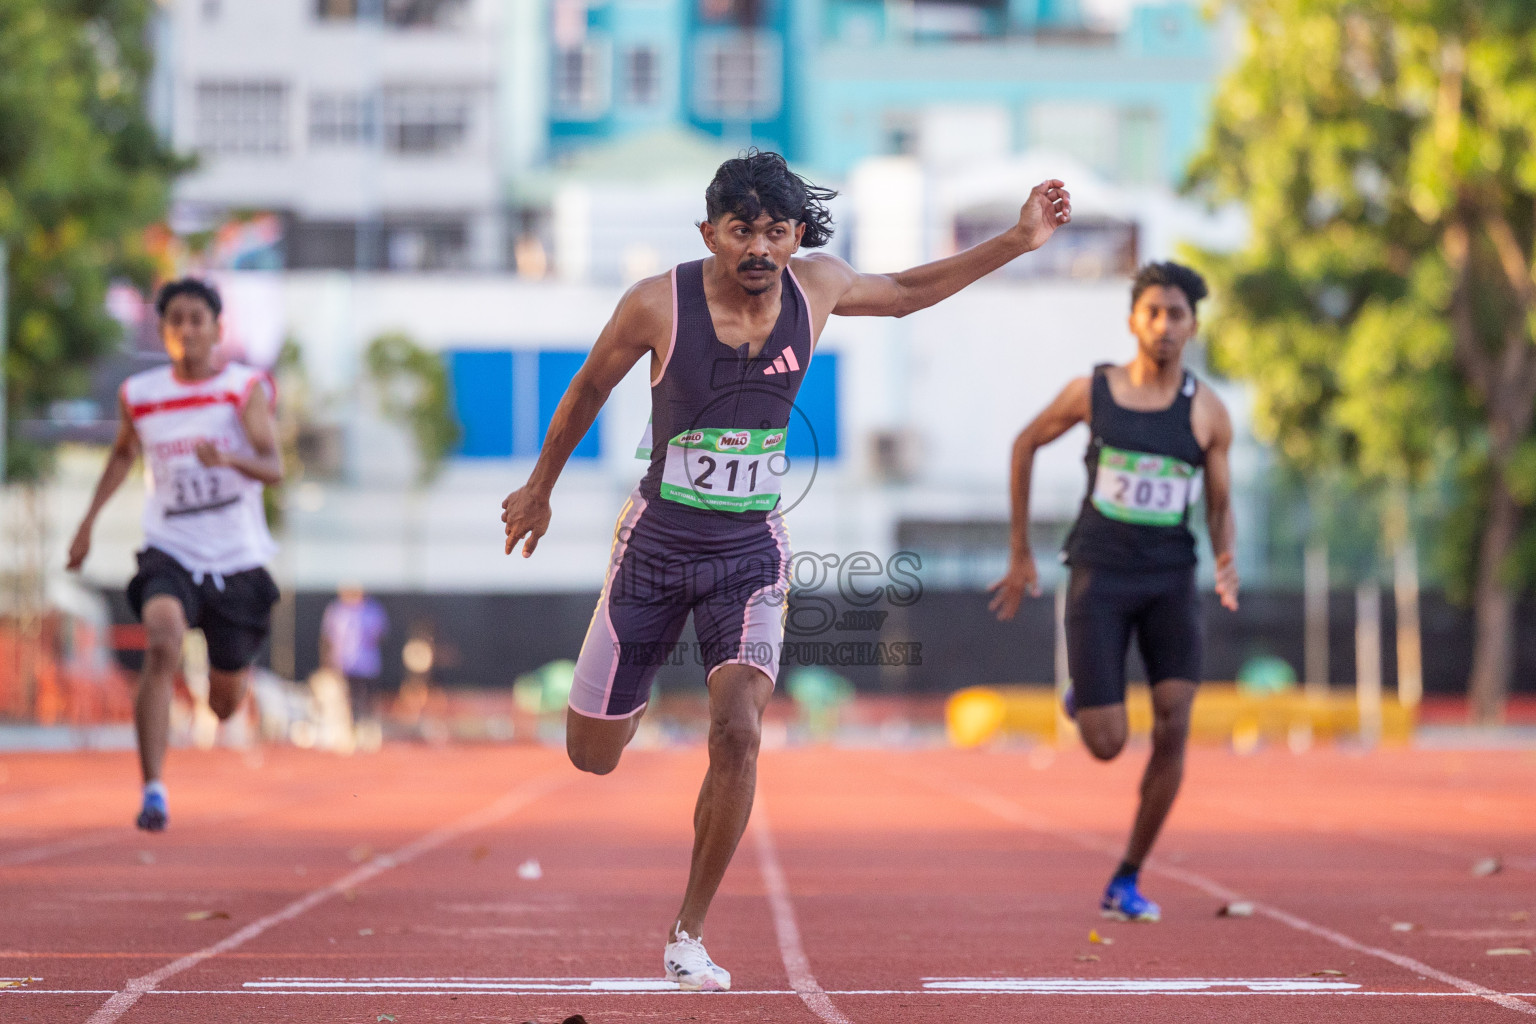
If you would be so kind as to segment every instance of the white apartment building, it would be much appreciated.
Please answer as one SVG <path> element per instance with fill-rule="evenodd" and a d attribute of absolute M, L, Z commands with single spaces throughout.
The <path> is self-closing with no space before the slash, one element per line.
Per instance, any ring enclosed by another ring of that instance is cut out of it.
<path fill-rule="evenodd" d="M 282 262 L 288 269 L 493 270 L 507 267 L 512 243 L 503 198 L 505 176 L 539 159 L 544 73 L 533 27 L 543 15 L 537 0 L 177 0 L 168 4 L 159 35 L 158 116 L 177 150 L 197 155 L 200 165 L 176 184 L 175 228 L 183 232 L 216 227 L 233 212 L 259 210 L 279 215 Z"/>

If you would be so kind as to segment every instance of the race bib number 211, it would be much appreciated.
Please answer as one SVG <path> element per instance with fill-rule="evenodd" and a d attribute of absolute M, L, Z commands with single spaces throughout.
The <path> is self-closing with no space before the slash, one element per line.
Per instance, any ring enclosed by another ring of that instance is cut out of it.
<path fill-rule="evenodd" d="M 668 441 L 660 490 L 661 498 L 702 509 L 733 512 L 774 510 L 779 500 L 783 476 L 788 468 L 788 458 L 784 451 L 787 430 L 781 428 L 760 430 L 704 428 L 682 432 Z"/>

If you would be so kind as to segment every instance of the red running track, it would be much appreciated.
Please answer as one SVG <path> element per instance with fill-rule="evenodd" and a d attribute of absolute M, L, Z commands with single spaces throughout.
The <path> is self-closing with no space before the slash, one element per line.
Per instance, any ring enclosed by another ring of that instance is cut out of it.
<path fill-rule="evenodd" d="M 1536 955 L 1489 955 L 1490 948 L 1536 948 L 1536 751 L 1445 751 L 1193 753 L 1185 793 L 1143 886 L 1165 909 L 1159 925 L 1102 923 L 1095 904 L 1130 815 L 1142 751 L 1105 767 L 1078 753 L 795 749 L 764 753 L 758 811 L 709 920 L 710 952 L 735 974 L 735 992 L 714 996 L 667 991 L 660 979 L 660 944 L 685 882 L 692 805 L 704 764 L 703 750 L 633 751 L 609 778 L 579 776 L 557 751 L 523 747 L 396 748 L 348 759 L 282 748 L 257 754 L 173 752 L 170 764 L 172 831 L 151 837 L 126 827 L 136 807 L 130 754 L 0 756 L 0 979 L 34 979 L 0 991 L 0 1020 L 38 1022 L 298 1022 L 559 1021 L 578 1012 L 591 1021 L 957 1022 L 1040 1021 L 1512 1021 L 1536 1014 Z M 1254 917 L 1218 918 L 1215 911 L 1231 898 L 1254 902 Z M 1497 854 L 1503 870 L 1477 877 L 1472 864 Z M 519 875 L 534 860 L 541 877 Z"/>

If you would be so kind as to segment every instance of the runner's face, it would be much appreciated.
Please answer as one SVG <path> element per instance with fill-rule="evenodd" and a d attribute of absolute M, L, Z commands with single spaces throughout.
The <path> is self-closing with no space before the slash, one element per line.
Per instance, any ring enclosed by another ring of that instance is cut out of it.
<path fill-rule="evenodd" d="M 726 214 L 714 222 L 703 224 L 705 243 L 749 295 L 761 295 L 771 290 L 778 281 L 779 275 L 797 250 L 805 225 L 794 221 L 774 220 L 770 214 L 763 213 L 754 221 L 746 221 L 732 214 Z"/>
<path fill-rule="evenodd" d="M 171 299 L 161 320 L 162 339 L 167 352 L 176 364 L 200 366 L 207 362 L 219 338 L 219 324 L 205 300 L 193 295 L 181 294 Z"/>
<path fill-rule="evenodd" d="M 1160 367 L 1181 361 L 1183 348 L 1198 330 L 1198 322 L 1185 293 L 1178 287 L 1155 285 L 1147 288 L 1136 301 L 1129 320 L 1130 329 L 1137 339 L 1140 352 Z"/>

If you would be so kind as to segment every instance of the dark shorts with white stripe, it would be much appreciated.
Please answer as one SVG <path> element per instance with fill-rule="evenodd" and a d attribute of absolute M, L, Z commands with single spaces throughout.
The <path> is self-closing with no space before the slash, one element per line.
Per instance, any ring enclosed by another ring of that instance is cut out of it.
<path fill-rule="evenodd" d="M 607 578 L 578 660 L 570 700 L 571 709 L 589 718 L 626 719 L 645 709 L 655 675 L 665 663 L 698 664 L 709 679 L 721 665 L 744 664 L 759 669 L 772 681 L 777 676 L 783 639 L 790 554 L 787 534 L 778 516 L 724 536 L 699 535 L 655 512 L 636 492 L 619 517 Z M 677 643 L 691 612 L 699 644 L 697 651 L 682 651 Z"/>

